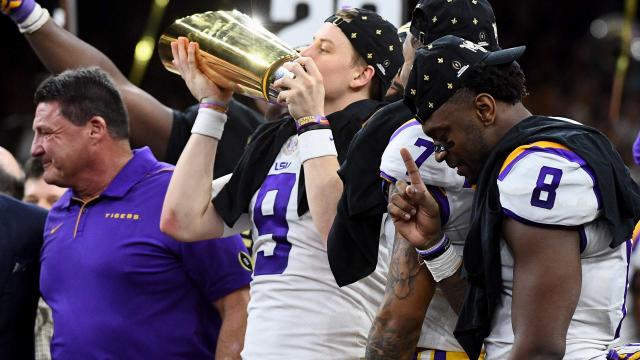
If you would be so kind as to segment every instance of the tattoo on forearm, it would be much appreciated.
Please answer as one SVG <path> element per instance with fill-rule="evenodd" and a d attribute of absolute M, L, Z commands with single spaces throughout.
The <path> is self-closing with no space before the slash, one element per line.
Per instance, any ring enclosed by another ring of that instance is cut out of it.
<path fill-rule="evenodd" d="M 388 275 L 387 286 L 387 293 L 393 293 L 399 299 L 403 299 L 409 296 L 413 292 L 415 280 L 421 269 L 417 254 L 412 245 L 398 234 L 396 234 L 396 238 L 394 243 Z"/>
<path fill-rule="evenodd" d="M 385 300 L 374 321 L 370 330 L 366 353 L 366 360 L 401 359 L 410 359 L 414 352 L 421 330 L 423 314 L 417 315 L 415 321 L 394 321 L 393 307 L 396 301 L 407 299 L 414 291 L 416 279 L 421 270 L 417 255 L 414 248 L 403 238 L 398 234 L 396 234 L 388 276 Z"/>
<path fill-rule="evenodd" d="M 420 334 L 420 328 L 418 325 L 417 330 L 404 329 L 402 326 L 396 327 L 383 317 L 377 316 L 373 324 L 369 336 L 369 340 L 367 344 L 365 359 L 370 360 L 391 360 L 410 359 L 414 353 L 416 344 Z"/>

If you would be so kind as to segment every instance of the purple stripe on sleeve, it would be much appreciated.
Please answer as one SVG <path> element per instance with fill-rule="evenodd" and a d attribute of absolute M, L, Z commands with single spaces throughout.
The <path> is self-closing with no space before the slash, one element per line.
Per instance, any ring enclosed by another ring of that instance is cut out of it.
<path fill-rule="evenodd" d="M 622 313 L 622 317 L 618 326 L 615 333 L 615 339 L 618 339 L 620 336 L 620 332 L 622 323 L 627 314 L 626 303 L 627 294 L 629 282 L 629 268 L 632 250 L 632 243 L 629 239 L 626 243 L 627 266 L 626 284 L 625 288 L 624 297 L 624 301 L 621 309 Z"/>
<path fill-rule="evenodd" d="M 578 233 L 579 231 L 580 245 L 580 253 L 583 253 L 586 248 L 587 244 L 587 239 L 585 229 L 583 225 L 582 224 L 579 228 Z"/>
<path fill-rule="evenodd" d="M 389 175 L 383 171 L 380 171 L 380 177 L 394 184 L 397 180 L 396 178 L 390 175 Z"/>
<path fill-rule="evenodd" d="M 435 186 L 427 185 L 427 188 L 434 198 L 438 204 L 440 209 L 441 224 L 444 225 L 448 222 L 450 215 L 450 208 L 447 196 L 440 188 Z"/>
<path fill-rule="evenodd" d="M 498 181 L 503 181 L 510 172 L 515 165 L 517 163 L 523 158 L 534 151 L 526 150 L 525 150 L 510 162 L 500 173 L 498 177 Z"/>
<path fill-rule="evenodd" d="M 523 218 L 508 209 L 503 207 L 502 210 L 503 215 L 504 215 L 524 224 L 532 226 L 539 227 L 554 229 L 567 230 L 578 230 L 578 226 L 568 226 L 553 224 L 548 224 L 540 223 Z"/>
<path fill-rule="evenodd" d="M 546 148 L 534 146 L 524 151 L 509 163 L 500 173 L 498 177 L 498 181 L 503 181 L 515 165 L 515 164 L 528 155 L 532 153 L 542 152 L 556 155 L 573 162 L 577 163 L 592 179 L 594 186 L 594 191 L 598 205 L 598 209 L 602 209 L 602 203 L 600 191 L 595 174 L 589 165 L 579 156 L 570 150 L 555 148 Z"/>
<path fill-rule="evenodd" d="M 403 131 L 411 126 L 420 125 L 420 123 L 416 120 L 414 119 L 407 122 L 396 130 L 392 135 L 388 142 L 390 142 L 398 135 Z"/>
<path fill-rule="evenodd" d="M 444 351 L 439 350 L 435 350 L 434 353 L 434 360 L 446 360 L 446 352 Z"/>
<path fill-rule="evenodd" d="M 633 154 L 634 162 L 639 165 L 640 165 L 640 132 L 639 132 L 634 142 L 632 150 L 633 150 Z"/>

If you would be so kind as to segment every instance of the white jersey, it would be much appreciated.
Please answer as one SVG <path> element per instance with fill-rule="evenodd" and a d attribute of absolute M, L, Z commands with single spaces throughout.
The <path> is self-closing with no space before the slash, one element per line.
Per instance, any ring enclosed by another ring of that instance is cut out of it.
<path fill-rule="evenodd" d="M 251 219 L 255 261 L 253 279 L 251 284 L 245 345 L 242 354 L 243 359 L 253 360 L 286 359 L 355 359 L 364 357 L 367 336 L 381 299 L 376 294 L 384 290 L 386 275 L 379 274 L 385 270 L 381 266 L 370 276 L 358 282 L 342 288 L 338 287 L 330 270 L 326 248 L 308 212 L 302 216 L 298 216 L 298 185 L 301 166 L 297 143 L 298 138 L 294 134 L 283 146 L 262 185 L 251 200 L 248 215 Z"/>
<path fill-rule="evenodd" d="M 406 170 L 400 154 L 400 149 L 405 148 L 410 152 L 419 169 L 421 177 L 440 206 L 443 229 L 452 242 L 457 253 L 461 256 L 464 244 L 470 223 L 470 213 L 473 197 L 473 190 L 465 186 L 465 179 L 457 174 L 456 170 L 450 168 L 444 163 L 438 163 L 433 155 L 434 151 L 433 140 L 424 133 L 419 123 L 414 119 L 404 124 L 393 134 L 387 147 L 382 157 L 381 166 L 381 177 L 391 182 L 399 180 L 408 181 Z M 428 308 L 423 324 L 420 338 L 417 347 L 437 350 L 458 352 L 464 351 L 453 336 L 453 332 L 458 317 L 449 304 L 439 286 Z M 391 239 L 391 247 L 395 236 L 395 228 L 390 217 L 386 220 L 381 238 Z M 391 258 L 386 258 L 387 264 Z"/>
<path fill-rule="evenodd" d="M 609 246 L 612 236 L 601 216 L 601 200 L 594 173 L 585 161 L 572 151 L 557 143 L 542 141 L 516 148 L 507 158 L 501 170 L 497 182 L 504 215 L 535 226 L 563 226 L 577 228 L 580 235 L 582 282 L 580 297 L 568 329 L 565 359 L 583 359 L 604 358 L 607 348 L 617 336 L 624 313 L 624 303 L 627 278 L 628 257 L 631 249 L 631 241 L 612 250 Z M 506 359 L 513 345 L 514 337 L 511 321 L 511 312 L 513 281 L 513 258 L 505 241 L 501 240 L 502 282 L 502 303 L 496 310 L 491 333 L 484 343 L 488 359 Z"/>

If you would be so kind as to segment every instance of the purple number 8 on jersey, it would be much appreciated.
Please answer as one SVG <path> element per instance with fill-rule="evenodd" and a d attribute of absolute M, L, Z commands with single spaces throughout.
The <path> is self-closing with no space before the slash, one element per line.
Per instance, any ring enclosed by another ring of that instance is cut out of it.
<path fill-rule="evenodd" d="M 530 203 L 533 206 L 546 209 L 552 209 L 554 205 L 556 197 L 556 189 L 558 188 L 563 174 L 561 169 L 551 167 L 543 166 L 540 171 L 535 188 L 533 191 Z M 551 176 L 550 182 L 546 182 L 547 176 Z M 543 194 L 547 194 L 543 200 L 542 198 Z"/>
<path fill-rule="evenodd" d="M 283 273 L 288 264 L 288 256 L 292 245 L 287 240 L 287 234 L 289 229 L 286 217 L 288 203 L 291 196 L 292 190 L 296 182 L 296 174 L 290 173 L 280 173 L 282 174 L 268 175 L 260 189 L 257 196 L 253 214 L 254 222 L 259 236 L 271 234 L 272 238 L 276 243 L 275 247 L 272 255 L 265 255 L 264 252 L 257 252 L 256 257 L 254 271 L 254 276 L 262 275 L 279 274 Z M 263 204 L 267 195 L 275 190 L 275 198 L 273 202 L 273 211 L 266 214 L 263 213 Z"/>

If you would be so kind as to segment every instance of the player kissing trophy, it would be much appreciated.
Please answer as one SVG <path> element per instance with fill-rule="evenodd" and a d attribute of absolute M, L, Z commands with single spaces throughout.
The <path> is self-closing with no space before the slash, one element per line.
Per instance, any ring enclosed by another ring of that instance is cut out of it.
<path fill-rule="evenodd" d="M 238 11 L 232 11 L 215 11 L 196 14 L 176 20 L 164 33 L 159 40 L 158 49 L 162 63 L 168 70 L 177 73 L 171 62 L 173 58 L 170 45 L 174 41 L 180 36 L 186 37 L 191 41 L 198 43 L 202 51 L 204 64 L 220 79 L 215 79 L 237 84 L 233 91 L 239 94 L 256 98 L 262 98 L 275 103 L 279 91 L 272 86 L 273 82 L 284 76 L 293 76 L 281 65 L 298 57 L 298 53 L 250 17 Z"/>

